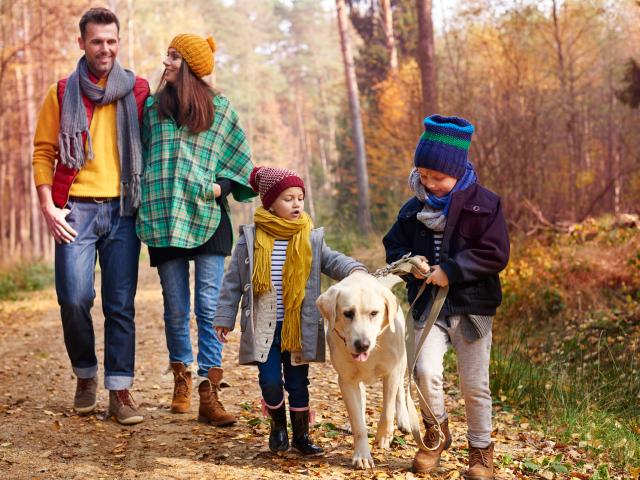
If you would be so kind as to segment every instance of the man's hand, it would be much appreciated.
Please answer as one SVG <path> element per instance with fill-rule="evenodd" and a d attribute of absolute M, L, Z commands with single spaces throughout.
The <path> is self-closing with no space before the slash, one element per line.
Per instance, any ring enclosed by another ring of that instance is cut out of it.
<path fill-rule="evenodd" d="M 58 244 L 73 242 L 78 233 L 66 222 L 66 216 L 71 212 L 67 208 L 61 209 L 55 206 L 52 199 L 51 189 L 51 185 L 39 185 L 37 189 L 42 212 L 50 233 Z"/>
<path fill-rule="evenodd" d="M 70 212 L 69 208 L 60 209 L 55 206 L 42 210 L 42 211 L 50 233 L 58 244 L 67 243 L 67 244 L 73 242 L 78 233 L 66 222 L 66 217 Z"/>
<path fill-rule="evenodd" d="M 215 326 L 217 327 L 214 327 L 216 334 L 219 340 L 223 343 L 227 343 L 227 342 L 226 336 L 230 330 L 229 329 L 229 328 L 219 326 Z"/>
<path fill-rule="evenodd" d="M 220 185 L 218 183 L 214 183 L 213 186 L 214 193 L 214 197 L 216 198 L 220 197 L 222 192 L 221 189 Z"/>
<path fill-rule="evenodd" d="M 428 284 L 432 284 L 436 285 L 440 287 L 444 287 L 449 284 L 447 275 L 445 271 L 439 266 L 435 266 L 431 275 L 427 278 L 426 283 Z"/>

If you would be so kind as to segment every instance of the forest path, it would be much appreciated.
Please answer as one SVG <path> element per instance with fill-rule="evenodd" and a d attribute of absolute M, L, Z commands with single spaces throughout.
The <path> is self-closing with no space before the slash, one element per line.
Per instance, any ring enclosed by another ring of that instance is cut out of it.
<path fill-rule="evenodd" d="M 397 432 L 397 440 L 389 451 L 372 450 L 377 468 L 373 471 L 354 471 L 350 464 L 352 438 L 338 428 L 347 423 L 346 411 L 340 396 L 336 374 L 330 364 L 313 364 L 310 371 L 312 407 L 321 426 L 313 429 L 313 437 L 327 450 L 323 457 L 306 458 L 290 453 L 282 457 L 272 457 L 267 448 L 268 423 L 261 417 L 256 367 L 237 367 L 238 334 L 234 331 L 224 354 L 225 379 L 233 386 L 223 392 L 223 404 L 240 419 L 234 427 L 217 428 L 197 422 L 197 392 L 189 414 L 174 415 L 169 412 L 172 389 L 172 375 L 162 375 L 168 365 L 163 326 L 161 289 L 155 270 L 141 264 L 137 301 L 137 342 L 136 375 L 133 395 L 145 416 L 145 422 L 131 427 L 124 427 L 105 417 L 109 398 L 100 378 L 99 405 L 94 415 L 78 416 L 71 408 L 75 383 L 65 351 L 54 287 L 28 294 L 20 300 L 0 303 L 0 475 L 6 479 L 49 478 L 54 479 L 185 479 L 189 478 L 224 479 L 297 478 L 460 478 L 466 467 L 464 407 L 456 385 L 447 381 L 448 407 L 453 436 L 453 445 L 432 477 L 415 475 L 409 471 L 415 450 L 412 439 Z M 563 470 L 584 459 L 582 450 L 572 446 L 558 444 L 531 430 L 527 422 L 497 407 L 495 413 L 496 465 L 498 478 L 570 478 Z M 368 406 L 369 433 L 375 433 L 374 426 L 379 414 L 380 397 L 369 387 Z M 103 320 L 99 292 L 93 312 L 99 355 L 102 359 Z M 532 474 L 530 460 L 547 466 Z M 589 478 L 576 472 L 577 478 Z M 561 458 L 563 463 L 551 464 Z"/>

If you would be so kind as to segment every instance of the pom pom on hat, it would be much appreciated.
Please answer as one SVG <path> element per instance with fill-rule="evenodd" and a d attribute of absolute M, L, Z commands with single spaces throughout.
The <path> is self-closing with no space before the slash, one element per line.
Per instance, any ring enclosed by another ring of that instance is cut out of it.
<path fill-rule="evenodd" d="M 261 200 L 264 208 L 268 209 L 282 192 L 288 188 L 293 187 L 300 187 L 305 193 L 304 181 L 293 171 L 285 168 L 267 167 L 256 167 L 251 171 L 249 182 L 254 191 L 259 194 Z"/>
<path fill-rule="evenodd" d="M 468 151 L 474 129 L 473 125 L 465 119 L 457 117 L 447 117 L 439 115 L 432 115 L 424 119 L 424 131 L 417 145 L 414 157 L 414 166 L 438 171 L 459 179 L 464 175 L 468 158 Z"/>
<path fill-rule="evenodd" d="M 213 54 L 217 48 L 214 40 L 211 36 L 206 39 L 194 34 L 178 34 L 171 42 L 169 47 L 174 48 L 178 51 L 196 76 L 201 77 L 211 74 L 214 68 L 214 61 Z"/>

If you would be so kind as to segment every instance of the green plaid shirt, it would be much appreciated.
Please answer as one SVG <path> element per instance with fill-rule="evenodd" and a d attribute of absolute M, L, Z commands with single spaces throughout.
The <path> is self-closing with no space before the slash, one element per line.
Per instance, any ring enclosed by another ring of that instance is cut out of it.
<path fill-rule="evenodd" d="M 193 134 L 187 128 L 179 127 L 170 119 L 160 120 L 153 95 L 147 99 L 144 112 L 142 134 L 144 169 L 141 185 L 142 196 L 137 218 L 137 233 L 140 239 L 152 247 L 170 247 L 192 248 L 203 244 L 215 233 L 220 221 L 220 208 L 215 200 L 213 184 L 219 178 L 225 178 L 236 182 L 231 192 L 236 201 L 248 201 L 256 195 L 249 184 L 249 178 L 253 165 L 250 158 L 250 148 L 237 116 L 226 97 L 219 95 L 214 97 L 215 115 L 212 127 L 204 132 Z M 221 205 L 229 212 L 228 204 L 224 200 Z"/>

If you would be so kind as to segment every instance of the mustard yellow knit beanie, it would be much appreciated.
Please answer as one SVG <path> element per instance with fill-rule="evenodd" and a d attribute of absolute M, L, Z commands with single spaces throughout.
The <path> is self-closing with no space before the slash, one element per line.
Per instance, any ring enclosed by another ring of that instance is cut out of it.
<path fill-rule="evenodd" d="M 196 76 L 201 77 L 211 74 L 214 68 L 214 59 L 213 54 L 216 50 L 216 45 L 214 40 L 210 35 L 206 40 L 199 36 L 192 34 L 178 34 L 171 42 L 169 47 L 174 48 L 178 51 Z"/>

